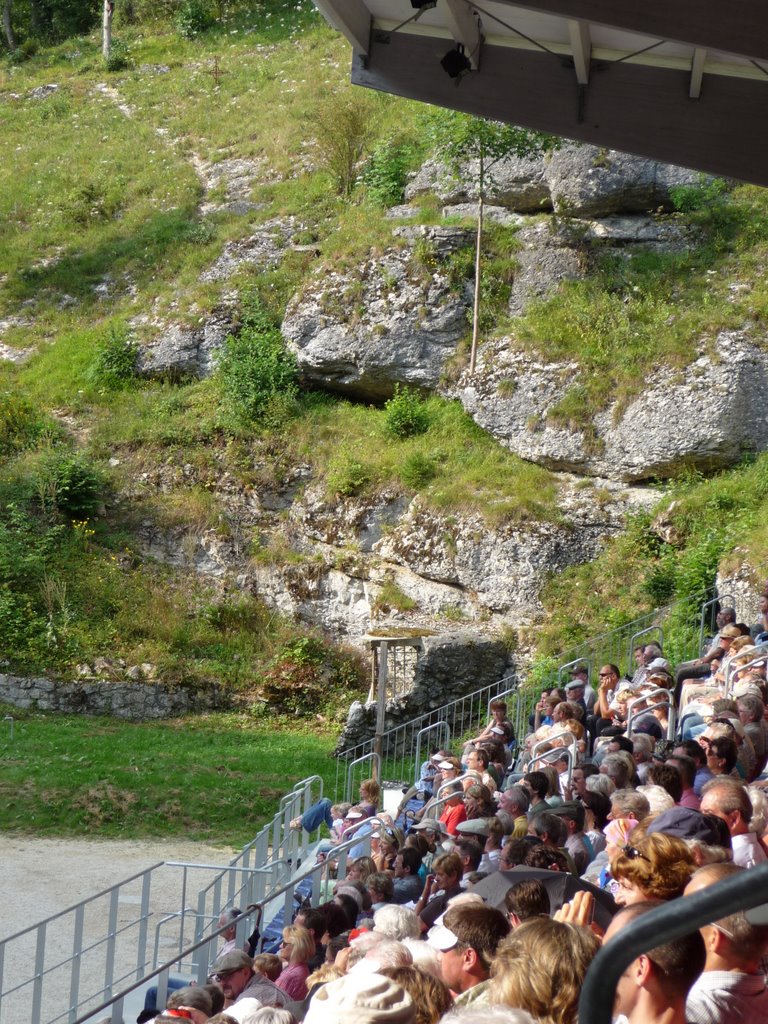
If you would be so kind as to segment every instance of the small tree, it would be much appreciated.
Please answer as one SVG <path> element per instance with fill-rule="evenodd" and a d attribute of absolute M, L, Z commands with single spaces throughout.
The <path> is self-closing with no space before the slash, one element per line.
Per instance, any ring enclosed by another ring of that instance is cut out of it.
<path fill-rule="evenodd" d="M 470 373 L 475 371 L 479 328 L 480 284 L 484 202 L 487 188 L 493 181 L 493 169 L 502 160 L 511 156 L 524 157 L 538 156 L 559 146 L 561 142 L 557 137 L 500 122 L 483 119 L 452 110 L 441 109 L 430 118 L 429 132 L 432 146 L 438 156 L 445 162 L 456 177 L 468 175 L 468 164 L 476 160 L 477 167 L 474 188 L 478 200 L 472 342 L 470 364 Z"/>

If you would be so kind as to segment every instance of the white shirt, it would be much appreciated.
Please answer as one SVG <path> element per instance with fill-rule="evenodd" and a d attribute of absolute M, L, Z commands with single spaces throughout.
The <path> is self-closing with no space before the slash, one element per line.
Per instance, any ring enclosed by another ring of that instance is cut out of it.
<path fill-rule="evenodd" d="M 732 836 L 733 861 L 736 865 L 747 868 L 766 861 L 766 854 L 757 841 L 755 833 L 749 832 L 743 835 Z"/>
<path fill-rule="evenodd" d="M 686 1003 L 686 1017 L 690 1024 L 763 1024 L 768 1018 L 768 991 L 763 977 L 736 971 L 704 971 L 691 988 Z"/>

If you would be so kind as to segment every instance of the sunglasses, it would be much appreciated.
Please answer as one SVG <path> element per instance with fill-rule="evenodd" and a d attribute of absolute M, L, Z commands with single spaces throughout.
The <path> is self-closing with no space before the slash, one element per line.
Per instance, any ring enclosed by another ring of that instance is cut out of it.
<path fill-rule="evenodd" d="M 622 851 L 627 858 L 631 860 L 638 859 L 644 859 L 650 862 L 649 858 L 634 846 L 627 844 L 622 847 Z"/>

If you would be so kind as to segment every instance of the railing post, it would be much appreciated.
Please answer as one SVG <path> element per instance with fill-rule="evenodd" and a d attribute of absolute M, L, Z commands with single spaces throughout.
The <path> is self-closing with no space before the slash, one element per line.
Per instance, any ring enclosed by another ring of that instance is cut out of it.
<path fill-rule="evenodd" d="M 76 909 L 73 930 L 73 943 L 72 966 L 70 981 L 69 1016 L 69 1022 L 74 1021 L 79 1000 L 79 990 L 80 970 L 83 940 L 84 904 L 79 904 Z"/>
<path fill-rule="evenodd" d="M 379 782 L 381 760 L 383 755 L 383 736 L 386 711 L 386 699 L 388 672 L 388 644 L 387 640 L 380 640 L 376 685 L 377 709 L 374 742 L 374 751 L 378 756 L 378 766 L 374 766 L 374 778 Z"/>

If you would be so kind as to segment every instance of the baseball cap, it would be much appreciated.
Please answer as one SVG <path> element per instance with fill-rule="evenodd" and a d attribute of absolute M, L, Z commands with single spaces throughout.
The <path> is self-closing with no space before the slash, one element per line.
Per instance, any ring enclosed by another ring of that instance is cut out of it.
<path fill-rule="evenodd" d="M 719 836 L 704 814 L 691 808 L 677 806 L 664 811 L 655 817 L 647 828 L 647 834 L 659 832 L 682 839 L 698 839 L 711 845 L 721 845 Z"/>
<path fill-rule="evenodd" d="M 431 830 L 437 832 L 447 832 L 444 824 L 436 819 L 426 817 L 412 827 L 412 831 L 423 830 Z"/>
<path fill-rule="evenodd" d="M 214 964 L 210 973 L 218 973 L 238 970 L 244 968 L 252 968 L 253 964 L 253 960 L 248 954 L 241 950 L 232 950 L 219 958 Z"/>
<path fill-rule="evenodd" d="M 442 952 L 448 951 L 456 946 L 459 942 L 458 937 L 446 926 L 441 924 L 432 927 L 428 933 L 427 942 L 432 948 Z"/>

